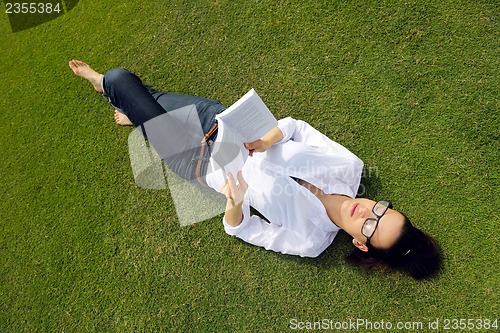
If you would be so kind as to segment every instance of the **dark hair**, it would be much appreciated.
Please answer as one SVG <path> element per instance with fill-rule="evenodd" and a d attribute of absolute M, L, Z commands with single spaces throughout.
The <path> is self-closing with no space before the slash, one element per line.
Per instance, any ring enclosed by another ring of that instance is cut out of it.
<path fill-rule="evenodd" d="M 440 251 L 436 240 L 424 232 L 414 227 L 405 215 L 405 219 L 400 237 L 396 241 L 390 249 L 378 249 L 367 243 L 368 251 L 366 252 L 362 251 L 357 248 L 347 257 L 347 261 L 352 264 L 357 265 L 365 264 L 369 269 L 377 269 L 385 267 L 407 272 L 416 279 L 424 279 L 433 276 L 439 271 L 441 264 Z"/>

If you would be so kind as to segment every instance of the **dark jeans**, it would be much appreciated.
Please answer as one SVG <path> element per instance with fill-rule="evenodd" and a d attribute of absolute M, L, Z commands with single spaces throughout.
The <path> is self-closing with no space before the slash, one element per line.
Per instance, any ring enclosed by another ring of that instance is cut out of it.
<path fill-rule="evenodd" d="M 139 77 L 125 69 L 118 68 L 108 71 L 103 77 L 103 96 L 109 99 L 111 105 L 127 116 L 138 130 L 142 133 L 159 155 L 173 172 L 190 182 L 196 179 L 196 169 L 200 155 L 201 139 L 212 127 L 215 123 L 215 115 L 225 110 L 225 106 L 217 101 L 199 97 L 178 94 L 159 92 L 143 84 Z M 203 163 L 202 175 L 206 174 L 207 163 Z M 215 141 L 216 132 L 210 139 Z"/>

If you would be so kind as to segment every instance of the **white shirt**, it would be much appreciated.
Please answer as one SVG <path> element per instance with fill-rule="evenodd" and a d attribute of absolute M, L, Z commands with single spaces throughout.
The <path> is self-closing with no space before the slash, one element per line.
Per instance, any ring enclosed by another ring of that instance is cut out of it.
<path fill-rule="evenodd" d="M 340 229 L 330 220 L 322 203 L 307 189 L 296 182 L 293 178 L 305 180 L 328 194 L 340 194 L 355 198 L 359 186 L 363 166 L 363 162 L 344 147 L 328 138 L 305 122 L 288 117 L 279 121 L 278 126 L 284 135 L 283 139 L 263 153 L 255 153 L 248 158 L 242 170 L 243 176 L 249 185 L 243 205 L 243 221 L 236 227 L 232 227 L 223 220 L 225 232 L 251 244 L 263 247 L 268 250 L 305 257 L 316 257 L 329 246 Z M 222 171 L 209 172 L 218 169 L 212 166 L 207 175 L 207 184 L 219 192 L 225 180 Z M 269 220 L 270 224 L 256 215 L 250 216 L 250 206 L 257 210 Z"/>

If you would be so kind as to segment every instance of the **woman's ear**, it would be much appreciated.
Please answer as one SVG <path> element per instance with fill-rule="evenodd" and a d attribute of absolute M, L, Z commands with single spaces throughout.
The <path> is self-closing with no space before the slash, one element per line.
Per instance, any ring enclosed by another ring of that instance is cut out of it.
<path fill-rule="evenodd" d="M 360 250 L 364 252 L 368 252 L 368 247 L 366 245 L 355 239 L 352 240 L 353 245 L 359 249 Z"/>

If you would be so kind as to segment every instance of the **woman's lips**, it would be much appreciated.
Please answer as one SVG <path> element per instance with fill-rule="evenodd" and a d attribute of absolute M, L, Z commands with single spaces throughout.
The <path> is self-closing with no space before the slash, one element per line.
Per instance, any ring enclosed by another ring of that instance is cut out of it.
<path fill-rule="evenodd" d="M 351 218 L 354 214 L 356 210 L 359 205 L 360 204 L 356 203 L 351 207 L 350 214 Z"/>

